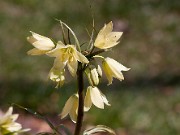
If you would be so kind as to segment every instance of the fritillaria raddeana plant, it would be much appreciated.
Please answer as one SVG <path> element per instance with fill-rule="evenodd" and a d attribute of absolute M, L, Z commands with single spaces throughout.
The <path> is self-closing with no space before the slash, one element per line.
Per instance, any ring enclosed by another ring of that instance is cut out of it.
<path fill-rule="evenodd" d="M 55 82 L 57 87 L 62 87 L 64 83 L 65 79 L 65 70 L 67 69 L 73 77 L 77 79 L 77 93 L 72 94 L 67 101 L 60 115 L 62 119 L 69 115 L 71 119 L 76 125 L 74 135 L 78 135 L 81 133 L 81 129 L 83 120 L 84 112 L 88 112 L 92 105 L 96 106 L 97 108 L 104 109 L 105 105 L 111 106 L 106 97 L 103 93 L 98 87 L 101 77 L 102 79 L 103 70 L 108 81 L 108 85 L 112 84 L 113 78 L 116 78 L 121 81 L 125 79 L 123 76 L 122 71 L 128 71 L 129 69 L 110 57 L 104 57 L 100 55 L 104 52 L 109 51 L 115 46 L 119 43 L 119 40 L 123 33 L 121 32 L 113 32 L 113 25 L 112 21 L 107 24 L 95 35 L 94 24 L 93 22 L 93 28 L 91 33 L 88 32 L 90 39 L 88 43 L 82 45 L 73 31 L 68 25 L 61 21 L 59 21 L 62 29 L 62 34 L 63 40 L 61 41 L 55 42 L 49 38 L 38 34 L 34 32 L 31 32 L 31 36 L 27 37 L 27 40 L 35 47 L 27 52 L 30 55 L 46 55 L 54 58 L 54 63 L 49 73 L 49 79 Z M 92 134 L 96 132 L 108 132 L 112 134 L 115 134 L 111 129 L 105 126 L 99 125 L 89 130 L 85 130 L 83 133 L 84 135 L 88 135 Z M 84 77 L 88 78 L 89 85 L 85 87 L 84 84 Z M 74 42 L 72 44 L 72 37 Z M 66 28 L 68 30 L 65 32 Z"/>

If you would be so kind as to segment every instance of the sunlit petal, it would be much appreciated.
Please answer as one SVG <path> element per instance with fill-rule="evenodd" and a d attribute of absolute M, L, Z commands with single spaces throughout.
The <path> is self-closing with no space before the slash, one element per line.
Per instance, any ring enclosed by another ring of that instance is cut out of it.
<path fill-rule="evenodd" d="M 36 48 L 40 50 L 50 50 L 55 47 L 54 43 L 51 41 L 52 40 L 48 38 L 40 35 L 36 33 L 32 32 L 31 31 L 32 35 L 33 36 L 27 37 L 27 40 Z"/>
<path fill-rule="evenodd" d="M 106 60 L 109 64 L 110 65 L 114 65 L 109 68 L 115 69 L 115 66 L 117 70 L 122 71 L 127 71 L 131 69 L 129 68 L 128 68 L 122 65 L 122 64 L 111 58 L 107 57 Z"/>
<path fill-rule="evenodd" d="M 96 68 L 92 68 L 94 69 L 91 69 L 90 73 L 91 72 L 90 76 L 91 74 L 91 80 L 92 80 L 94 85 L 98 85 L 99 83 L 99 76 Z"/>
<path fill-rule="evenodd" d="M 121 36 L 122 36 L 122 32 L 112 32 L 113 26 L 112 20 L 111 22 L 106 25 L 106 23 L 104 26 L 100 31 L 98 34 L 96 39 L 94 43 L 94 46 L 101 49 L 107 49 L 112 47 L 118 44 L 119 43 L 118 41 Z"/>
<path fill-rule="evenodd" d="M 92 101 L 95 106 L 99 108 L 104 109 L 104 103 L 100 92 L 97 87 L 95 87 L 89 86 L 88 89 L 90 90 L 91 98 Z"/>
<path fill-rule="evenodd" d="M 104 27 L 100 30 L 99 34 L 104 35 L 106 35 L 110 33 L 113 29 L 113 25 L 112 21 L 110 22 L 109 23 L 104 25 Z"/>
<path fill-rule="evenodd" d="M 56 48 L 48 52 L 47 53 L 48 56 L 53 57 L 59 57 L 63 55 L 63 53 L 61 49 L 63 47 L 57 46 L 56 47 Z"/>
<path fill-rule="evenodd" d="M 84 111 L 88 111 L 91 107 L 92 106 L 92 102 L 90 93 L 90 89 L 87 89 L 87 90 L 84 101 Z"/>
<path fill-rule="evenodd" d="M 74 56 L 79 62 L 84 63 L 89 63 L 88 59 L 82 54 L 81 53 L 77 51 L 78 52 L 74 53 Z"/>
<path fill-rule="evenodd" d="M 102 70 L 99 64 L 97 67 L 97 71 L 99 76 L 102 77 Z"/>
<path fill-rule="evenodd" d="M 4 125 L 3 127 L 10 131 L 10 132 L 14 132 L 20 130 L 22 128 L 21 124 L 17 123 L 11 123 L 13 124 Z"/>
<path fill-rule="evenodd" d="M 111 58 L 107 57 L 102 63 L 104 71 L 109 83 L 107 84 L 112 84 L 113 77 L 119 79 L 120 81 L 124 80 L 124 77 L 121 71 L 127 71 L 131 68 L 128 68 L 124 66 L 118 62 Z"/>
<path fill-rule="evenodd" d="M 0 134 L 5 135 L 9 134 L 8 135 L 12 134 L 13 135 L 17 135 L 17 133 L 29 131 L 31 129 L 24 129 L 23 131 L 21 124 L 20 124 L 14 121 L 18 120 L 17 119 L 19 115 L 17 114 L 12 114 L 13 110 L 13 109 L 11 106 L 6 113 L 0 118 Z"/>

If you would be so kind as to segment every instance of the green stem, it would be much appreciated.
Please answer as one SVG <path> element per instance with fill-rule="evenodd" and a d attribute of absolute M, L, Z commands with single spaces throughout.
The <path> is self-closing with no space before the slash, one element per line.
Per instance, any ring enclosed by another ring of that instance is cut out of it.
<path fill-rule="evenodd" d="M 82 126 L 84 111 L 83 112 L 84 106 L 83 91 L 84 87 L 83 76 L 83 67 L 81 63 L 78 63 L 77 78 L 78 84 L 78 88 L 79 102 L 78 113 L 76 126 L 75 130 L 74 135 L 80 135 L 80 133 Z"/>

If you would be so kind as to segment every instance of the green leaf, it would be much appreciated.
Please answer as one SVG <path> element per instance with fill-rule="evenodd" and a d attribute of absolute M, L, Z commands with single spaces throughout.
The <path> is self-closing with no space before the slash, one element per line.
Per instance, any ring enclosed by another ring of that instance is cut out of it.
<path fill-rule="evenodd" d="M 100 132 L 108 132 L 109 134 L 116 135 L 116 133 L 110 128 L 106 126 L 102 125 L 97 125 L 96 127 L 86 130 L 83 132 L 83 135 L 89 135 L 94 134 Z"/>

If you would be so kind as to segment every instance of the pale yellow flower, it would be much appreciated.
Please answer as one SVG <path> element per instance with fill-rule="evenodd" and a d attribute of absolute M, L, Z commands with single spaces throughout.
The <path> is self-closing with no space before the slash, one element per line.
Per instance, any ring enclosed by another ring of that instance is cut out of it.
<path fill-rule="evenodd" d="M 27 37 L 27 39 L 35 48 L 32 49 L 27 52 L 29 55 L 40 55 L 44 54 L 49 51 L 53 49 L 55 46 L 51 39 L 50 39 L 46 37 L 33 32 L 32 33 L 31 31 L 32 35 L 33 36 Z"/>
<path fill-rule="evenodd" d="M 91 68 L 87 68 L 86 71 L 85 71 L 89 81 L 90 85 L 95 86 L 99 84 L 99 75 L 97 69 L 95 68 L 89 69 Z"/>
<path fill-rule="evenodd" d="M 88 111 L 91 107 L 93 103 L 96 107 L 97 107 L 101 109 L 104 109 L 104 104 L 108 105 L 109 106 L 111 105 L 109 104 L 107 99 L 106 98 L 106 97 L 98 88 L 93 86 L 89 86 L 87 89 L 87 90 L 84 102 L 84 111 Z"/>
<path fill-rule="evenodd" d="M 77 51 L 74 45 L 65 45 L 61 42 L 58 42 L 57 46 L 56 47 L 56 48 L 49 52 L 47 54 L 52 57 L 56 57 L 54 63 L 54 67 L 60 70 L 61 71 L 67 64 L 68 69 L 73 77 L 74 75 L 75 77 L 76 73 L 78 64 L 78 61 L 82 63 L 87 63 L 89 62 L 87 58 L 84 55 Z"/>
<path fill-rule="evenodd" d="M 121 36 L 122 36 L 123 32 L 112 32 L 113 28 L 113 25 L 112 21 L 110 22 L 106 25 L 106 23 L 104 26 L 100 31 L 98 34 L 96 39 L 94 43 L 94 46 L 101 49 L 107 49 L 112 47 L 118 44 L 119 43 L 118 41 Z"/>
<path fill-rule="evenodd" d="M 1 117 L 0 118 L 0 135 L 5 135 L 7 134 L 16 135 L 21 132 L 25 132 L 31 130 L 29 129 L 22 129 L 22 128 L 21 124 L 20 124 L 14 121 L 16 121 L 18 117 L 18 114 L 12 114 L 13 110 L 13 109 L 11 106 L 6 113 Z"/>
<path fill-rule="evenodd" d="M 65 69 L 64 69 L 61 71 L 58 69 L 54 67 L 52 67 L 49 74 L 49 78 L 53 81 L 57 83 L 56 89 L 59 85 L 60 87 L 63 86 L 65 80 L 65 76 L 64 75 Z"/>
<path fill-rule="evenodd" d="M 102 66 L 106 76 L 109 82 L 108 84 L 112 84 L 113 78 L 113 77 L 119 79 L 120 81 L 124 80 L 124 77 L 121 71 L 127 71 L 131 68 L 128 68 L 124 66 L 118 62 L 111 58 L 107 57 L 107 59 L 106 57 L 102 63 Z"/>
<path fill-rule="evenodd" d="M 67 101 L 65 105 L 61 114 L 61 118 L 63 118 L 67 116 L 69 114 L 71 119 L 75 124 L 77 120 L 77 115 L 78 107 L 79 99 L 78 94 L 75 94 L 71 96 Z"/>

